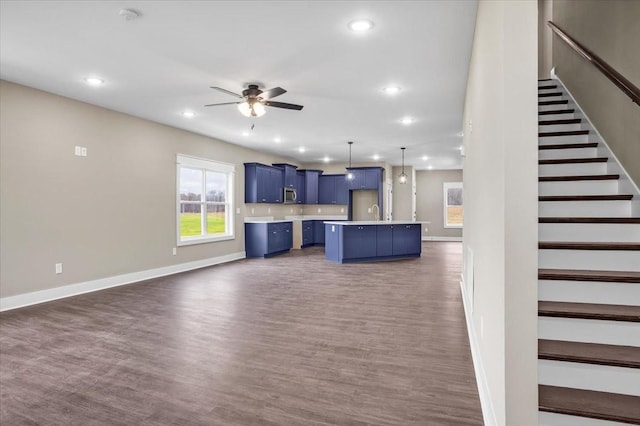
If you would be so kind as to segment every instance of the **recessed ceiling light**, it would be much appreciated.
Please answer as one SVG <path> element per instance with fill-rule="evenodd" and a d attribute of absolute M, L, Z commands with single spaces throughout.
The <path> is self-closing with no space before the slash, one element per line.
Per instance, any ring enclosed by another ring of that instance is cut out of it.
<path fill-rule="evenodd" d="M 301 148 L 298 148 L 298 151 L 301 153 L 303 153 L 307 150 L 303 147 L 299 147 Z"/>
<path fill-rule="evenodd" d="M 422 160 L 425 161 L 426 161 L 430 158 L 428 156 L 424 155 L 423 157 L 422 155 Z"/>
<path fill-rule="evenodd" d="M 350 29 L 355 32 L 365 32 L 373 28 L 374 25 L 372 21 L 365 19 L 358 19 L 351 21 L 348 25 L 349 29 Z"/>
<path fill-rule="evenodd" d="M 196 114 L 192 111 L 185 111 L 181 114 L 186 118 L 191 118 L 195 117 Z"/>
<path fill-rule="evenodd" d="M 92 86 L 99 86 L 103 84 L 104 84 L 104 80 L 96 77 L 88 77 L 84 79 L 85 83 Z"/>
<path fill-rule="evenodd" d="M 327 156 L 326 155 L 323 159 L 323 162 L 326 163 L 330 162 L 330 158 Z"/>
<path fill-rule="evenodd" d="M 140 11 L 133 9 L 121 9 L 120 11 L 119 9 L 119 14 L 124 20 L 128 21 L 136 19 L 142 16 L 142 14 Z"/>
<path fill-rule="evenodd" d="M 279 137 L 275 137 L 274 140 L 275 143 L 279 143 L 281 142 L 281 138 Z"/>
<path fill-rule="evenodd" d="M 429 170 L 432 170 L 433 167 L 430 165 L 426 168 Z"/>
<path fill-rule="evenodd" d="M 244 131 L 241 133 L 243 134 L 241 135 L 246 137 L 250 135 L 250 132 L 248 131 Z"/>
<path fill-rule="evenodd" d="M 414 121 L 414 119 L 410 117 L 405 117 L 400 120 L 400 122 L 404 125 L 409 125 L 413 123 Z"/>
<path fill-rule="evenodd" d="M 380 156 L 378 154 L 374 154 L 372 158 L 374 159 L 372 160 L 376 160 L 376 161 L 380 159 Z"/>
<path fill-rule="evenodd" d="M 399 93 L 401 89 L 399 88 L 401 87 L 393 86 L 388 86 L 390 87 L 385 87 L 382 89 L 384 93 L 388 94 L 389 95 L 395 95 Z"/>

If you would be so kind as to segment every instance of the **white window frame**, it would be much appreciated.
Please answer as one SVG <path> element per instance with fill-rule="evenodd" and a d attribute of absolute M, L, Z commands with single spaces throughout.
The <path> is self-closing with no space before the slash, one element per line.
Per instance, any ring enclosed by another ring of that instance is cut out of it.
<path fill-rule="evenodd" d="M 459 228 L 457 229 L 463 228 L 463 224 L 460 225 L 456 224 L 448 224 L 447 219 L 448 218 L 447 211 L 447 207 L 449 207 L 448 202 L 448 189 L 455 188 L 459 188 L 463 189 L 463 182 L 443 182 L 443 220 L 444 228 Z M 464 213 L 464 200 L 462 205 Z"/>
<path fill-rule="evenodd" d="M 235 239 L 234 208 L 235 203 L 234 194 L 235 165 L 221 162 L 179 154 L 176 155 L 176 225 L 177 245 L 181 246 L 205 243 Z M 182 167 L 193 169 L 199 169 L 203 170 L 203 184 L 201 201 L 202 227 L 203 232 L 207 230 L 206 223 L 206 189 L 204 180 L 206 175 L 206 171 L 221 173 L 227 175 L 227 185 L 224 204 L 225 208 L 225 220 L 226 232 L 223 234 L 181 237 L 180 222 L 181 205 L 180 192 L 180 172 Z"/>

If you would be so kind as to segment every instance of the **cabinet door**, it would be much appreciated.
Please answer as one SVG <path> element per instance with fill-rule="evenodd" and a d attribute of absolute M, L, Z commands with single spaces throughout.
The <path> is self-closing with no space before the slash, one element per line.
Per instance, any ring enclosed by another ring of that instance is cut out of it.
<path fill-rule="evenodd" d="M 273 202 L 272 197 L 271 183 L 272 181 L 270 168 L 266 167 L 258 166 L 256 170 L 257 188 L 257 202 L 262 203 L 266 203 Z"/>
<path fill-rule="evenodd" d="M 310 245 L 314 243 L 314 221 L 302 221 L 302 245 L 305 246 Z"/>
<path fill-rule="evenodd" d="M 381 169 L 365 169 L 364 172 L 364 181 L 363 183 L 364 189 L 371 189 L 376 190 L 380 188 L 381 180 Z"/>
<path fill-rule="evenodd" d="M 343 257 L 346 259 L 376 257 L 376 225 L 365 225 L 361 226 L 357 225 L 351 225 L 349 226 L 343 226 Z"/>
<path fill-rule="evenodd" d="M 306 175 L 302 172 L 298 172 L 296 176 L 296 188 L 295 186 L 296 194 L 296 204 L 306 204 Z"/>
<path fill-rule="evenodd" d="M 392 238 L 394 225 L 376 225 L 376 256 L 391 256 L 393 253 Z"/>
<path fill-rule="evenodd" d="M 296 186 L 296 179 L 297 173 L 295 167 L 289 166 L 284 166 L 283 171 L 283 185 L 284 187 L 293 188 Z"/>
<path fill-rule="evenodd" d="M 318 193 L 318 204 L 333 204 L 335 196 L 335 180 L 334 176 L 319 176 Z"/>
<path fill-rule="evenodd" d="M 280 242 L 280 250 L 288 250 L 292 248 L 293 243 L 292 222 L 286 223 L 281 223 L 281 232 L 282 234 Z"/>
<path fill-rule="evenodd" d="M 281 242 L 282 238 L 282 234 L 279 224 L 273 223 L 268 223 L 267 226 L 267 254 L 276 252 L 280 250 L 279 248 L 282 244 Z"/>
<path fill-rule="evenodd" d="M 283 175 L 282 170 L 275 168 L 269 168 L 270 173 L 269 182 L 268 202 L 275 203 L 279 203 L 283 202 Z"/>
<path fill-rule="evenodd" d="M 420 232 L 421 226 L 420 224 L 411 224 L 409 225 L 394 225 L 393 232 L 393 255 L 398 255 L 419 254 L 421 251 L 421 236 Z"/>
<path fill-rule="evenodd" d="M 349 201 L 349 189 L 347 180 L 345 175 L 335 175 L 335 204 L 347 205 Z"/>
<path fill-rule="evenodd" d="M 318 183 L 319 173 L 314 171 L 306 171 L 305 174 L 305 204 L 318 204 Z"/>
<path fill-rule="evenodd" d="M 352 180 L 347 180 L 348 189 L 356 190 L 364 188 L 365 182 L 364 170 L 356 169 L 350 169 L 349 171 L 353 176 Z"/>
<path fill-rule="evenodd" d="M 325 226 L 322 220 L 315 220 L 314 223 L 314 234 L 313 236 L 314 240 L 314 244 L 320 244 L 324 245 L 325 243 Z"/>

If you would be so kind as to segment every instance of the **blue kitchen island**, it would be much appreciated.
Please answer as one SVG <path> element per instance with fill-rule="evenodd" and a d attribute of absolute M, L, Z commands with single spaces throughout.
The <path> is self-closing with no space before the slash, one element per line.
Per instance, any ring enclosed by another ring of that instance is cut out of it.
<path fill-rule="evenodd" d="M 421 257 L 421 234 L 422 224 L 408 221 L 343 221 L 337 222 L 325 221 L 325 256 L 327 260 L 338 263 L 346 263 L 380 261 L 403 259 Z"/>

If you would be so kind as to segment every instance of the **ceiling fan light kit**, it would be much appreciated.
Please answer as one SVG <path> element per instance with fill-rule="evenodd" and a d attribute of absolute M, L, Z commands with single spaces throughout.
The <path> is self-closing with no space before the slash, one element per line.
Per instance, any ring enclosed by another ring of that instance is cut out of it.
<path fill-rule="evenodd" d="M 204 105 L 207 106 L 214 106 L 236 104 L 241 114 L 247 117 L 260 117 L 266 113 L 265 106 L 302 111 L 303 106 L 294 104 L 270 101 L 269 99 L 285 94 L 287 90 L 277 87 L 263 91 L 255 84 L 250 84 L 247 89 L 243 90 L 241 95 L 219 87 L 212 86 L 211 88 L 235 97 L 242 100 L 234 102 L 229 102 Z"/>

